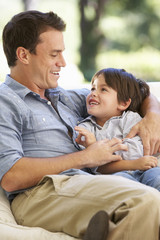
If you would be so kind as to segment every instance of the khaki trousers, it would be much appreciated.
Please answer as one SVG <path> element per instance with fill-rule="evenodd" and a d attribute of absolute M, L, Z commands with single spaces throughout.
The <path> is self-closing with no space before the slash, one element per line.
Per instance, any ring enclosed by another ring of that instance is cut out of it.
<path fill-rule="evenodd" d="M 108 240 L 158 240 L 160 217 L 160 193 L 156 190 L 152 188 L 118 176 L 108 175 L 99 175 L 95 176 L 89 175 L 77 175 L 73 176 L 59 175 L 51 175 L 49 176 L 45 176 L 37 186 L 18 195 L 13 201 L 11 205 L 11 208 L 18 224 L 29 226 L 37 226 L 53 232 L 63 232 L 76 237 L 82 238 L 89 222 L 91 218 L 98 210 L 106 210 L 110 216 L 110 228 Z"/>

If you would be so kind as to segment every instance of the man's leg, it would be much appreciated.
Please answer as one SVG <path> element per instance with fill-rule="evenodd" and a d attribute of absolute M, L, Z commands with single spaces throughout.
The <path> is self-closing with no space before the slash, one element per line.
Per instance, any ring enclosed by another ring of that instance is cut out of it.
<path fill-rule="evenodd" d="M 89 175 L 76 175 L 71 177 L 60 175 L 54 175 L 49 177 L 45 177 L 41 184 L 33 189 L 17 196 L 11 205 L 13 213 L 18 223 L 27 226 L 38 226 L 54 232 L 59 231 L 64 232 L 73 236 L 82 238 L 86 230 L 88 224 L 93 215 L 102 210 L 106 211 L 110 217 L 110 223 L 109 234 L 107 239 L 112 240 L 139 240 L 143 239 L 148 240 L 158 240 L 160 217 L 160 194 L 157 190 L 124 178 L 122 177 L 111 175 L 99 175 L 95 176 Z"/>

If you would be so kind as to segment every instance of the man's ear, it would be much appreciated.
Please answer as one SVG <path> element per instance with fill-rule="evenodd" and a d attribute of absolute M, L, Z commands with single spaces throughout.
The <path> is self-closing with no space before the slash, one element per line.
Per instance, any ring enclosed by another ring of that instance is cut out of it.
<path fill-rule="evenodd" d="M 25 64 L 28 64 L 28 55 L 29 51 L 23 47 L 18 47 L 16 51 L 17 58 L 20 59 L 18 60 Z"/>
<path fill-rule="evenodd" d="M 128 108 L 131 103 L 131 99 L 129 97 L 129 100 L 125 102 L 120 102 L 118 105 L 118 110 L 123 111 L 124 111 Z"/>

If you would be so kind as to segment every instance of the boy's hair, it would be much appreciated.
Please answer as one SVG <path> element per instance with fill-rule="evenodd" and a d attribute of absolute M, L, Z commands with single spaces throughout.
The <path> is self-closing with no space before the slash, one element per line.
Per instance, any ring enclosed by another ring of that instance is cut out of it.
<path fill-rule="evenodd" d="M 17 56 L 16 55 L 16 51 L 19 46 L 23 47 L 29 50 L 30 52 L 31 53 L 36 54 L 36 47 L 39 42 L 40 42 L 39 35 L 44 32 L 49 28 L 53 28 L 59 31 L 64 31 L 66 26 L 66 25 L 62 19 L 54 13 L 53 12 L 43 13 L 38 11 L 32 10 L 30 11 L 22 12 L 16 15 L 8 22 L 4 28 L 2 37 L 3 39 L 3 46 L 4 52 L 6 56 L 9 67 L 12 67 L 16 65 Z"/>
<path fill-rule="evenodd" d="M 148 85 L 145 81 L 138 79 L 130 73 L 127 72 L 123 69 L 107 68 L 99 71 L 94 75 L 91 81 L 93 83 L 95 79 L 96 78 L 100 75 L 103 75 L 105 80 L 106 84 L 117 92 L 117 98 L 119 103 L 122 102 L 126 102 L 130 99 L 131 99 L 131 103 L 129 107 L 125 110 L 130 110 L 135 112 L 139 112 L 141 104 L 146 97 L 150 95 L 150 90 Z"/>

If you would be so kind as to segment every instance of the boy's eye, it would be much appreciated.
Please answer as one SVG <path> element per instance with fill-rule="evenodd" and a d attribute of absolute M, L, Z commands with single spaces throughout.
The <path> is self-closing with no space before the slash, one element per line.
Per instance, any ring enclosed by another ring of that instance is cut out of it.
<path fill-rule="evenodd" d="M 91 91 L 94 91 L 96 89 L 93 87 L 92 86 Z"/>
<path fill-rule="evenodd" d="M 107 91 L 107 89 L 103 88 L 102 87 L 102 91 Z"/>

